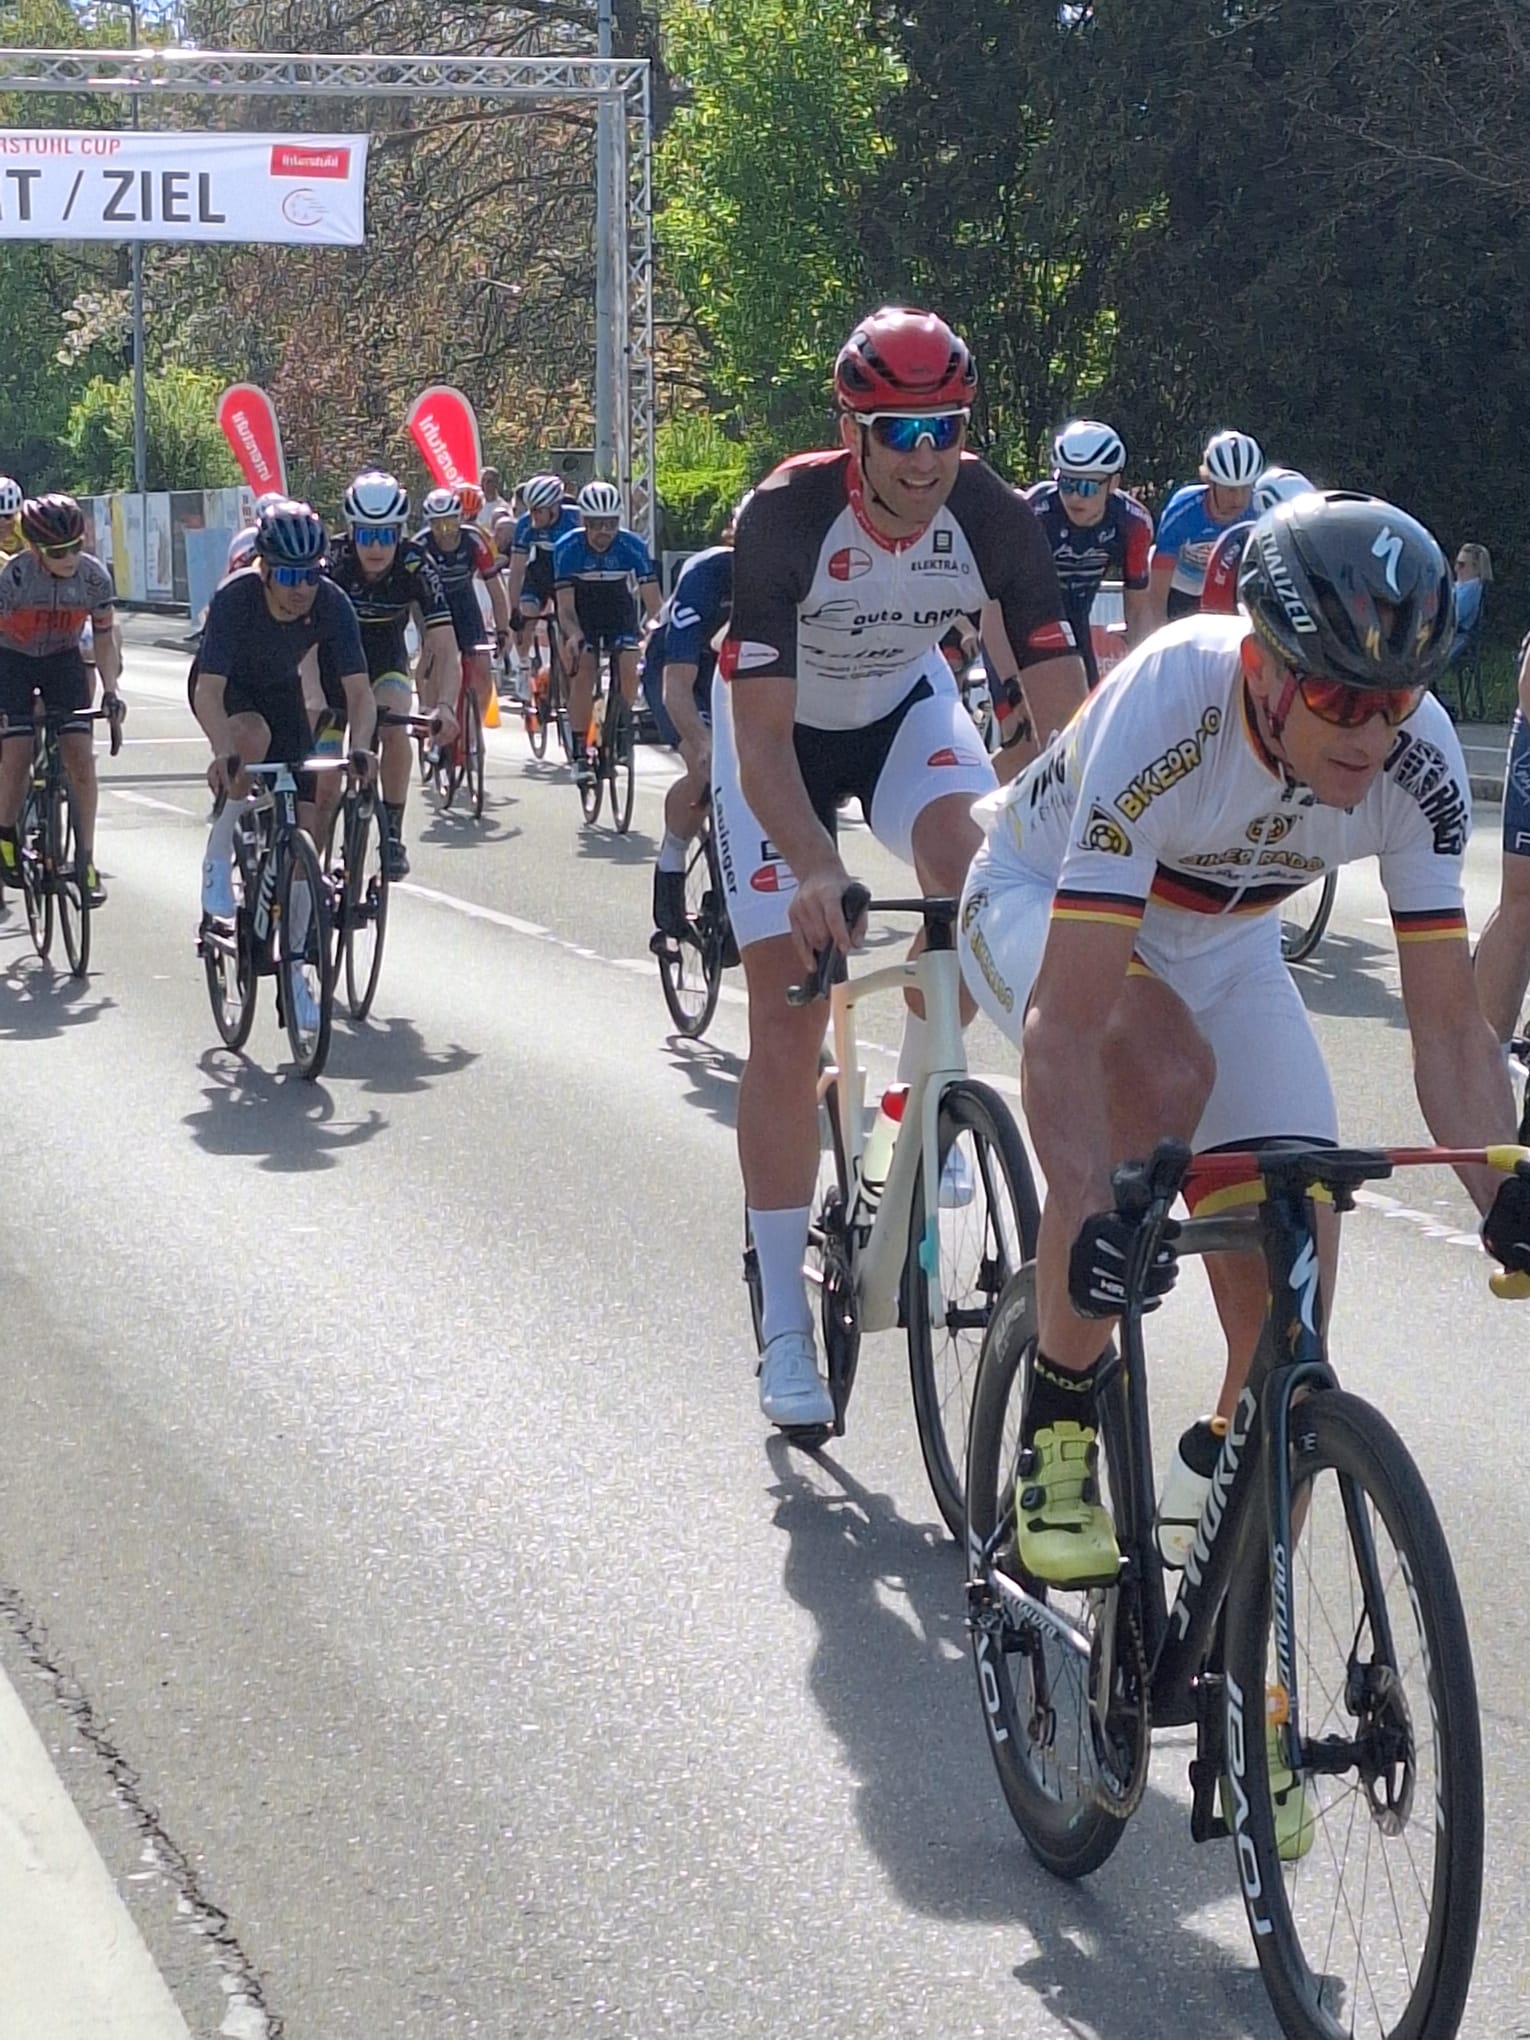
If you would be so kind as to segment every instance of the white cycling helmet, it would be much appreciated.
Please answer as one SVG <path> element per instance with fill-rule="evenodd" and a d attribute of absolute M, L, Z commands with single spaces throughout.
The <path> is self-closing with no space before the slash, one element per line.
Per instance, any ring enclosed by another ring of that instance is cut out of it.
<path fill-rule="evenodd" d="M 24 499 L 24 493 L 20 485 L 9 476 L 0 476 L 0 516 L 13 517 L 20 512 Z"/>
<path fill-rule="evenodd" d="M 548 474 L 539 474 L 530 478 L 524 483 L 520 492 L 527 511 L 554 509 L 562 505 L 564 498 L 564 484 L 559 476 Z"/>
<path fill-rule="evenodd" d="M 584 485 L 579 492 L 577 500 L 578 509 L 586 519 L 619 519 L 623 509 L 621 493 L 613 483 L 601 480 L 592 480 Z"/>
<path fill-rule="evenodd" d="M 258 521 L 263 514 L 274 505 L 287 499 L 281 490 L 266 491 L 255 498 L 253 506 L 254 518 Z"/>
<path fill-rule="evenodd" d="M 1254 486 L 1253 509 L 1261 515 L 1281 503 L 1289 501 L 1300 495 L 1313 492 L 1314 484 L 1297 470 L 1276 466 L 1265 469 Z"/>
<path fill-rule="evenodd" d="M 403 527 L 408 520 L 409 504 L 407 493 L 394 475 L 382 471 L 370 470 L 357 475 L 347 490 L 343 500 L 344 517 L 350 525 Z"/>
<path fill-rule="evenodd" d="M 1203 453 L 1202 470 L 1209 482 L 1228 489 L 1244 489 L 1252 486 L 1264 466 L 1261 449 L 1251 436 L 1235 430 L 1225 430 L 1212 435 Z"/>
<path fill-rule="evenodd" d="M 455 488 L 441 487 L 432 490 L 426 495 L 422 508 L 427 521 L 448 519 L 461 516 L 462 504 L 460 495 Z"/>
<path fill-rule="evenodd" d="M 1123 441 L 1111 427 L 1099 420 L 1075 419 L 1066 424 L 1056 436 L 1053 443 L 1053 460 L 1057 471 L 1084 477 L 1105 478 L 1120 473 L 1126 465 L 1127 453 Z"/>

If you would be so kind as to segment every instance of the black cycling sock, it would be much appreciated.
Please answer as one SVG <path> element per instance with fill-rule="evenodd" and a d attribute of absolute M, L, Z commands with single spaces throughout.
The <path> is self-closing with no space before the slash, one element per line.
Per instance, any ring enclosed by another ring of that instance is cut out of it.
<path fill-rule="evenodd" d="M 1092 1426 L 1095 1421 L 1095 1380 L 1098 1362 L 1079 1373 L 1068 1372 L 1047 1359 L 1037 1348 L 1022 1425 L 1022 1437 L 1026 1443 L 1033 1441 L 1037 1431 L 1060 1422 L 1071 1422 Z"/>
<path fill-rule="evenodd" d="M 402 823 L 405 804 L 385 802 L 383 807 L 388 833 L 394 842 L 402 842 Z"/>

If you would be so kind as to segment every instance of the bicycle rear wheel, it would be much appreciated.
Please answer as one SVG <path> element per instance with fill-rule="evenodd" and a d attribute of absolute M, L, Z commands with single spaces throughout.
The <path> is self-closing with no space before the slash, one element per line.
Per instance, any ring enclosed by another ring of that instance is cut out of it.
<path fill-rule="evenodd" d="M 1131 1714 L 1105 1739 L 1093 1709 L 1097 1672 L 1104 1643 L 1119 1631 L 1119 1591 L 1042 1588 L 1022 1574 L 1017 1555 L 1015 1498 L 1020 1459 L 1020 1421 L 1038 1334 L 1033 1266 L 1027 1264 L 1005 1288 L 984 1344 L 970 1414 L 966 1490 L 969 1632 L 987 1740 L 1009 1810 L 1033 1855 L 1054 1875 L 1072 1881 L 1099 1869 L 1119 1845 L 1132 1804 L 1130 1780 L 1140 1774 L 1146 1722 Z M 1016 1597 L 1029 1594 L 1028 1610 Z"/>
<path fill-rule="evenodd" d="M 911 1208 L 903 1297 L 913 1401 L 921 1449 L 937 1505 L 954 1538 L 963 1536 L 969 1416 L 984 1336 L 1007 1283 L 1036 1252 L 1039 1208 L 1025 1147 L 1007 1106 L 990 1087 L 970 1079 L 952 1083 L 941 1097 L 939 1115 L 940 1204 L 934 1225 L 927 1225 L 922 1170 L 916 1182 Z"/>
<path fill-rule="evenodd" d="M 545 682 L 540 691 L 534 674 L 530 682 L 530 698 L 524 714 L 523 721 L 532 755 L 539 761 L 545 757 L 548 741 L 548 726 L 553 714 L 550 697 L 550 687 Z"/>
<path fill-rule="evenodd" d="M 610 696 L 602 747 L 602 754 L 609 782 L 611 819 L 617 834 L 625 834 L 630 830 L 635 792 L 635 737 L 633 713 L 623 699 L 618 686 L 613 686 Z"/>
<path fill-rule="evenodd" d="M 1331 870 L 1321 879 L 1292 895 L 1281 906 L 1281 952 L 1288 964 L 1304 961 L 1314 953 L 1326 930 L 1336 894 L 1337 873 Z"/>
<path fill-rule="evenodd" d="M 327 900 L 317 854 L 307 832 L 295 829 L 287 840 L 277 891 L 277 963 L 283 1021 L 299 1076 L 311 1081 L 319 1076 L 326 1060 L 331 1038 L 334 955 Z"/>
<path fill-rule="evenodd" d="M 198 945 L 203 960 L 209 999 L 216 1028 L 225 1046 L 233 1050 L 243 1050 L 252 1028 L 257 1004 L 257 983 L 248 913 L 240 906 L 232 925 L 204 923 Z"/>
<path fill-rule="evenodd" d="M 387 824 L 379 801 L 355 802 L 347 818 L 343 891 L 340 897 L 340 948 L 343 954 L 348 1012 L 352 1021 L 362 1023 L 370 1013 L 379 980 L 388 915 Z"/>
<path fill-rule="evenodd" d="M 604 730 L 602 725 L 602 735 L 594 757 L 590 762 L 590 780 L 579 787 L 582 812 L 585 823 L 593 827 L 600 814 L 605 785 L 605 747 Z M 582 737 L 576 741 L 582 742 Z"/>
<path fill-rule="evenodd" d="M 40 788 L 32 784 L 28 790 L 18 832 L 20 874 L 29 932 L 38 956 L 46 961 L 51 951 L 55 922 L 54 888 L 48 866 L 48 829 L 44 799 Z"/>
<path fill-rule="evenodd" d="M 53 786 L 49 804 L 49 856 L 58 908 L 58 921 L 72 975 L 81 979 L 87 975 L 91 948 L 92 905 L 80 860 L 74 792 L 65 783 Z"/>
<path fill-rule="evenodd" d="M 465 795 L 474 819 L 481 819 L 484 809 L 486 745 L 481 713 L 476 697 L 469 691 L 464 698 L 464 721 L 462 735 L 463 779 Z"/>
<path fill-rule="evenodd" d="M 1295 1635 L 1298 1727 L 1307 1767 L 1305 1812 L 1287 1802 L 1284 1861 L 1271 1797 L 1267 1710 L 1278 1720 L 1282 1703 L 1271 1624 L 1275 1587 L 1269 1563 L 1240 1569 L 1229 1588 L 1226 1631 L 1228 1797 L 1244 1899 L 1265 1983 L 1285 2035 L 1302 2040 L 1447 2040 L 1459 2030 L 1471 1978 L 1481 1900 L 1484 1814 L 1480 1726 L 1469 1639 L 1448 1548 L 1424 1481 L 1395 1431 L 1374 1407 L 1343 1392 L 1322 1392 L 1299 1403 L 1291 1412 L 1291 1468 L 1299 1533 L 1282 1593 L 1290 1596 Z"/>
<path fill-rule="evenodd" d="M 685 872 L 686 926 L 680 937 L 656 938 L 662 944 L 656 951 L 665 1001 L 676 1030 L 689 1039 L 703 1035 L 714 1014 L 721 989 L 726 924 L 714 872 L 709 820 L 692 845 Z"/>

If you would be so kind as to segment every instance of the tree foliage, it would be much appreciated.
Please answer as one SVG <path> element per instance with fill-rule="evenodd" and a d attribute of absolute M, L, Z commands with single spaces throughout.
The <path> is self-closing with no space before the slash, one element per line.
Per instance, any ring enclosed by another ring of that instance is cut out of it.
<path fill-rule="evenodd" d="M 235 485 L 241 477 L 217 423 L 216 406 L 226 380 L 218 374 L 168 365 L 145 382 L 146 479 L 149 490 L 191 489 Z M 133 382 L 130 373 L 115 380 L 95 376 L 72 406 L 62 435 L 72 486 L 82 491 L 101 492 L 133 488 Z"/>

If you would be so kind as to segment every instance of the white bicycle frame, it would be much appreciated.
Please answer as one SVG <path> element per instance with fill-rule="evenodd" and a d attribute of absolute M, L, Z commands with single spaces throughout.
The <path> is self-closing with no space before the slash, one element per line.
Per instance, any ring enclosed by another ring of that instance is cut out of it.
<path fill-rule="evenodd" d="M 861 1328 L 868 1333 L 896 1326 L 916 1171 L 922 1168 L 925 1230 L 919 1250 L 932 1326 L 942 1323 L 945 1306 L 938 1286 L 939 1163 L 938 1116 L 941 1097 L 950 1083 L 968 1074 L 960 1015 L 960 962 L 954 945 L 948 949 L 927 949 L 916 958 L 855 974 L 830 989 L 835 1063 L 819 1076 L 819 1104 L 837 1079 L 840 1128 L 849 1176 L 850 1221 L 854 1244 L 854 1281 Z M 866 1074 L 860 1065 L 854 1013 L 860 1001 L 878 992 L 922 992 L 926 1022 L 923 1063 L 911 1081 L 886 1180 L 869 1224 L 861 1188 Z M 905 1137 L 911 1122 L 921 1131 L 918 1142 Z"/>

